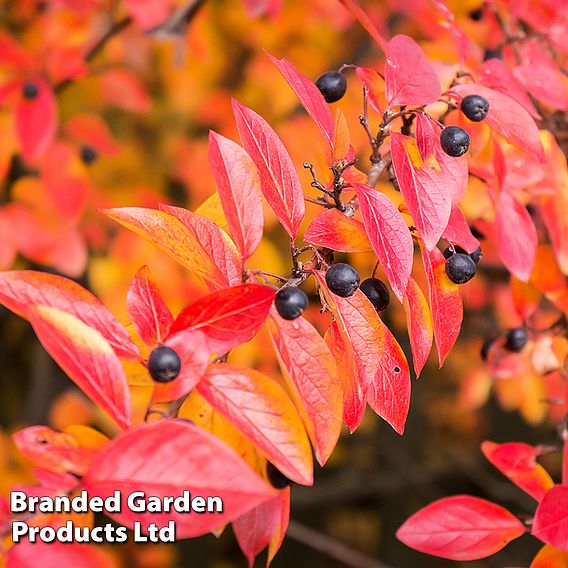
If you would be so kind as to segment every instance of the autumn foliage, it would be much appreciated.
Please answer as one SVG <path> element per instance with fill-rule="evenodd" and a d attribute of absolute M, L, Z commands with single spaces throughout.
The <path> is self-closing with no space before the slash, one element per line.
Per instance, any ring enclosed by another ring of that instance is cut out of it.
<path fill-rule="evenodd" d="M 517 410 L 527 423 L 559 430 L 557 439 L 484 441 L 477 450 L 511 483 L 533 499 L 530 511 L 476 495 L 448 494 L 415 511 L 395 533 L 401 542 L 417 551 L 450 560 L 476 560 L 491 556 L 528 532 L 541 544 L 530 568 L 560 568 L 568 565 L 568 406 L 566 378 L 568 293 L 568 219 L 566 13 L 562 2 L 377 2 L 346 0 L 125 1 L 18 0 L 8 3 L 0 35 L 0 304 L 29 322 L 44 349 L 87 398 L 65 407 L 77 420 L 58 419 L 45 426 L 14 421 L 13 443 L 27 460 L 20 478 L 1 488 L 6 496 L 12 486 L 36 496 L 73 495 L 84 489 L 97 497 L 140 490 L 158 497 L 190 491 L 223 497 L 224 511 L 215 515 L 108 513 L 120 525 L 175 522 L 179 540 L 232 530 L 250 566 L 264 550 L 269 565 L 282 545 L 294 507 L 294 485 L 314 486 L 314 471 L 332 461 L 335 447 L 374 413 L 402 437 L 412 412 L 416 378 L 427 384 L 447 360 L 457 378 L 460 410 L 473 415 L 487 400 L 491 389 L 502 410 Z M 3 554 L 7 568 L 66 565 L 78 567 L 129 565 L 110 546 L 12 543 L 4 539 Z M 329 104 L 314 81 L 333 66 L 348 79 L 347 93 Z M 388 297 L 379 310 L 361 280 L 379 278 Z M 329 268 L 346 262 L 357 277 L 348 293 Z M 275 301 L 288 288 L 307 293 L 290 296 L 303 314 L 293 318 Z M 14 518 L 5 495 L 0 502 L 0 529 L 6 538 Z M 37 515 L 38 526 L 63 526 L 70 515 Z M 355 38 L 364 49 L 355 52 L 337 38 Z M 467 107 L 480 99 L 484 109 L 478 121 Z M 173 367 L 160 369 L 159 353 L 173 357 Z M 492 324 L 472 323 L 484 309 Z M 93 525 L 92 515 L 77 522 Z M 302 50 L 317 54 L 312 63 Z"/>

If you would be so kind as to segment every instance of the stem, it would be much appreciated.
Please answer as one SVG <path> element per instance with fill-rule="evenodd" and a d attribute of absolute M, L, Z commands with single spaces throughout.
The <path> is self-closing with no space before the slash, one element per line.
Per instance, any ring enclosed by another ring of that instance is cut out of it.
<path fill-rule="evenodd" d="M 288 528 L 286 535 L 291 538 L 340 562 L 352 568 L 390 568 L 389 566 L 371 558 L 358 551 L 353 549 L 342 543 L 337 541 L 329 536 L 322 533 L 291 519 Z"/>
<path fill-rule="evenodd" d="M 124 18 L 114 23 L 95 43 L 86 53 L 84 58 L 87 63 L 92 61 L 110 40 L 124 29 L 129 26 L 132 21 L 131 17 L 124 17 Z M 55 93 L 60 93 L 74 82 L 74 79 L 66 78 L 54 86 Z"/>

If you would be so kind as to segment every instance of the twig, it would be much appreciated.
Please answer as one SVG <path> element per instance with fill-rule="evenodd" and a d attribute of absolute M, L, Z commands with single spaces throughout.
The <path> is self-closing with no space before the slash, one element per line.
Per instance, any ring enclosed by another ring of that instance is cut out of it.
<path fill-rule="evenodd" d="M 123 30 L 130 25 L 132 20 L 129 16 L 124 18 L 114 23 L 95 43 L 87 52 L 84 58 L 87 63 L 93 60 L 108 42 L 112 38 L 117 35 Z M 56 93 L 60 93 L 62 91 L 74 82 L 74 80 L 70 78 L 66 78 L 55 85 L 54 89 Z"/>
<path fill-rule="evenodd" d="M 327 555 L 353 568 L 391 568 L 390 566 L 373 559 L 358 551 L 351 548 L 344 544 L 337 541 L 329 536 L 304 525 L 294 520 L 290 520 L 286 535 L 291 538 L 301 543 Z"/>

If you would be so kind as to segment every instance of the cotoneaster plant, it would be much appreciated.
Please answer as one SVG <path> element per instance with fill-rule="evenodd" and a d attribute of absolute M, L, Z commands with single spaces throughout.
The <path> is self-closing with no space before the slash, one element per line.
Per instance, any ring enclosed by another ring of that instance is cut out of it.
<path fill-rule="evenodd" d="M 457 340 L 463 319 L 462 288 L 483 267 L 479 241 L 460 207 L 471 174 L 483 180 L 493 210 L 486 237 L 509 272 L 520 282 L 529 283 L 537 255 L 538 233 L 520 195 L 505 185 L 507 169 L 521 152 L 545 164 L 555 145 L 548 139 L 545 149 L 532 115 L 514 98 L 484 84 L 476 66 L 466 72 L 460 66 L 445 87 L 418 43 L 404 34 L 386 40 L 353 0 L 342 2 L 382 49 L 384 63 L 379 73 L 348 65 L 313 82 L 284 59 L 270 58 L 319 128 L 329 170 L 319 171 L 308 161 L 304 165 L 312 177 L 311 187 L 303 187 L 293 160 L 274 129 L 255 111 L 233 99 L 232 109 L 241 144 L 212 131 L 209 136 L 209 163 L 228 233 L 208 217 L 177 206 L 123 207 L 103 211 L 109 218 L 146 239 L 184 266 L 208 291 L 176 314 L 171 312 L 147 266 L 134 276 L 126 301 L 130 324 L 127 329 L 91 292 L 65 277 L 32 271 L 0 272 L 0 303 L 29 320 L 45 349 L 85 394 L 107 414 L 119 432 L 111 439 L 89 432 L 62 433 L 40 426 L 24 429 L 13 436 L 18 449 L 39 467 L 39 489 L 69 494 L 82 489 L 104 498 L 116 490 L 168 493 L 177 488 L 222 496 L 224 508 L 220 515 L 159 514 L 150 519 L 160 527 L 174 520 L 179 539 L 219 532 L 230 523 L 249 564 L 267 547 L 269 564 L 281 545 L 289 522 L 291 484 L 313 485 L 313 456 L 323 467 L 337 444 L 343 423 L 352 433 L 359 427 L 367 405 L 402 436 L 410 407 L 411 367 L 418 378 L 435 342 L 441 366 Z M 439 500 L 413 515 L 398 531 L 399 539 L 418 550 L 446 558 L 469 561 L 488 556 L 528 531 L 564 558 L 568 545 L 567 448 L 562 483 L 556 485 L 536 460 L 551 448 L 484 442 L 483 452 L 506 476 L 540 502 L 532 519 L 522 521 L 503 507 L 475 497 L 455 496 Z M 250 268 L 249 261 L 263 239 L 265 199 L 289 239 L 291 272 L 285 276 Z M 232 364 L 231 352 L 254 337 L 265 326 L 283 375 L 279 382 L 255 369 Z M 358 121 L 369 141 L 365 148 L 353 148 L 347 118 L 327 105 L 344 97 L 347 85 L 343 72 L 352 68 L 362 83 L 362 111 Z M 497 369 L 500 349 L 523 357 L 532 338 L 523 325 L 483 348 L 488 363 Z M 412 357 L 411 362 L 378 313 L 387 309 L 391 298 L 404 306 Z M 362 275 L 348 262 L 336 262 L 339 255 L 372 251 L 377 260 L 374 272 Z M 313 286 L 327 320 L 323 337 L 310 320 L 308 296 L 298 286 Z M 540 203 L 559 263 L 566 251 L 557 238 L 561 221 L 548 202 Z M 463 35 L 445 4 L 435 3 L 460 52 L 465 50 Z M 151 393 L 143 416 L 132 414 L 132 385 L 141 383 Z M 126 510 L 108 515 L 128 528 L 141 517 Z M 483 149 L 492 155 L 489 172 L 476 161 Z M 396 200 L 381 189 L 389 180 L 400 193 Z M 308 220 L 305 201 L 322 208 Z M 18 545 L 8 552 L 9 561 L 26 550 Z M 539 331 L 546 335 L 567 327 L 559 325 Z M 369 163 L 355 157 L 372 151 Z M 24 86 L 24 98 L 37 96 Z M 465 121 L 480 122 L 478 131 Z M 514 155 L 508 162 L 504 147 Z"/>

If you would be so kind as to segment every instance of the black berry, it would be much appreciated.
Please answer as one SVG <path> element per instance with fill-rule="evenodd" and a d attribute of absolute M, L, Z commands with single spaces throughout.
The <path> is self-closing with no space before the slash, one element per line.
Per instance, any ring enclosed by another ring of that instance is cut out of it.
<path fill-rule="evenodd" d="M 468 95 L 462 99 L 460 108 L 464 115 L 470 120 L 474 122 L 480 122 L 487 116 L 489 108 L 489 104 L 486 99 L 478 95 Z"/>
<path fill-rule="evenodd" d="M 481 348 L 480 353 L 482 360 L 487 361 L 489 352 L 494 343 L 496 338 L 492 337 L 485 340 Z"/>
<path fill-rule="evenodd" d="M 382 311 L 386 309 L 390 302 L 390 294 L 385 284 L 380 280 L 376 278 L 368 278 L 361 283 L 360 290 L 366 295 L 377 311 Z"/>
<path fill-rule="evenodd" d="M 318 78 L 315 84 L 322 94 L 327 103 L 332 103 L 338 101 L 344 96 L 347 88 L 347 83 L 345 78 L 340 72 L 331 71 L 324 74 Z"/>
<path fill-rule="evenodd" d="M 457 284 L 464 284 L 473 278 L 476 273 L 476 266 L 474 261 L 469 255 L 461 253 L 456 253 L 446 260 L 445 267 L 446 273 L 451 281 Z"/>
<path fill-rule="evenodd" d="M 512 329 L 507 333 L 506 340 L 504 346 L 507 350 L 514 352 L 520 352 L 524 348 L 528 341 L 528 333 L 526 327 L 518 327 Z"/>
<path fill-rule="evenodd" d="M 179 375 L 181 368 L 181 361 L 179 356 L 176 351 L 169 347 L 165 346 L 160 346 L 151 351 L 148 361 L 148 369 L 153 380 L 160 383 L 166 383 L 174 380 Z"/>
<path fill-rule="evenodd" d="M 85 145 L 81 147 L 80 153 L 80 157 L 83 162 L 87 165 L 91 164 L 96 160 L 98 156 L 98 152 L 93 148 Z"/>
<path fill-rule="evenodd" d="M 275 303 L 276 308 L 281 317 L 287 320 L 293 320 L 300 316 L 308 306 L 309 301 L 308 297 L 304 291 L 298 288 L 292 287 L 281 289 L 278 293 L 277 292 Z"/>
<path fill-rule="evenodd" d="M 24 97 L 25 98 L 29 100 L 33 99 L 37 97 L 39 93 L 39 89 L 38 88 L 35 84 L 29 82 L 25 82 L 22 88 L 22 93 Z"/>
<path fill-rule="evenodd" d="M 292 481 L 289 479 L 274 466 L 271 462 L 267 462 L 267 476 L 269 481 L 274 488 L 279 489 L 283 489 L 291 485 Z"/>
<path fill-rule="evenodd" d="M 456 126 L 447 126 L 441 131 L 440 142 L 445 153 L 453 157 L 459 157 L 466 153 L 470 145 L 470 135 L 463 129 Z"/>
<path fill-rule="evenodd" d="M 476 250 L 471 253 L 467 253 L 465 249 L 455 244 L 453 250 L 449 247 L 444 250 L 443 254 L 446 259 L 450 258 L 452 255 L 456 253 L 468 255 L 473 260 L 476 265 L 478 264 L 482 255 L 481 247 L 479 246 Z"/>
<path fill-rule="evenodd" d="M 502 53 L 501 49 L 497 48 L 498 49 L 489 49 L 484 52 L 484 56 L 482 60 L 487 61 L 491 59 L 501 59 L 502 57 Z"/>
<path fill-rule="evenodd" d="M 351 265 L 344 263 L 338 263 L 331 266 L 326 273 L 326 283 L 331 292 L 341 297 L 349 297 L 353 295 L 359 286 L 360 278 L 359 274 Z"/>
<path fill-rule="evenodd" d="M 469 12 L 469 16 L 471 20 L 476 21 L 480 21 L 483 17 L 483 7 L 479 7 L 479 8 L 473 10 Z"/>

